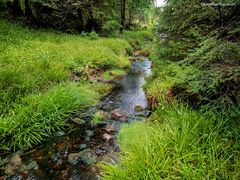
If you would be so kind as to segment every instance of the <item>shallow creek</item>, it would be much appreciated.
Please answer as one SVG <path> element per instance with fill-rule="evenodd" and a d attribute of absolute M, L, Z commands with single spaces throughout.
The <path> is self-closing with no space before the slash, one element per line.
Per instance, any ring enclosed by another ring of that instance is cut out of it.
<path fill-rule="evenodd" d="M 112 92 L 108 96 L 104 97 L 98 105 L 85 110 L 73 113 L 72 117 L 78 119 L 82 119 L 86 122 L 84 123 L 72 125 L 70 122 L 68 130 L 59 132 L 55 136 L 48 139 L 40 146 L 26 153 L 21 154 L 22 164 L 18 172 L 11 176 L 4 176 L 8 179 L 16 180 L 25 179 L 59 179 L 57 180 L 66 179 L 76 180 L 83 179 L 99 179 L 100 170 L 96 165 L 97 163 L 107 159 L 117 162 L 117 156 L 120 150 L 117 144 L 116 136 L 122 124 L 138 120 L 144 120 L 148 115 L 147 105 L 148 106 L 143 86 L 145 82 L 145 78 L 151 74 L 151 62 L 147 59 L 143 61 L 133 61 L 131 68 L 127 74 L 119 79 L 115 81 L 116 86 Z M 96 124 L 90 123 L 96 111 L 100 111 L 108 114 L 107 119 Z M 111 113 L 116 109 L 121 111 L 124 115 L 124 120 L 113 119 Z"/>

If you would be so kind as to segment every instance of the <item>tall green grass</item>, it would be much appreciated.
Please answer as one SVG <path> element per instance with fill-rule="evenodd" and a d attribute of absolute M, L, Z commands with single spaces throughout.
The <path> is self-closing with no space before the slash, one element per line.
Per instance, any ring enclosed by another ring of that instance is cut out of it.
<path fill-rule="evenodd" d="M 56 86 L 44 93 L 40 93 L 35 95 L 31 95 L 21 99 L 21 100 L 18 104 L 14 104 L 15 109 L 11 112 L 8 116 L 0 118 L 0 131 L 1 149 L 6 150 L 29 147 L 30 146 L 38 143 L 46 138 L 56 131 L 62 129 L 66 125 L 66 121 L 69 114 L 77 108 L 83 108 L 95 104 L 99 96 L 97 93 L 92 90 L 92 86 L 88 84 L 76 84 L 73 83 L 69 84 L 61 84 Z"/>
<path fill-rule="evenodd" d="M 198 112 L 191 110 L 183 105 L 172 104 L 172 105 L 159 106 L 148 122 L 137 122 L 131 125 L 127 125 L 121 129 L 119 136 L 119 143 L 122 149 L 122 153 L 118 164 L 106 164 L 102 165 L 104 179 L 192 179 L 238 179 L 240 175 L 240 164 L 239 123 L 235 124 L 227 120 L 219 118 L 216 114 L 212 113 L 202 114 Z"/>
<path fill-rule="evenodd" d="M 43 90 L 55 84 L 68 80 L 70 76 L 70 69 L 82 69 L 87 65 L 95 67 L 114 68 L 122 68 L 130 65 L 127 58 L 124 57 L 125 49 L 130 48 L 129 44 L 125 41 L 120 39 L 101 38 L 97 40 L 91 40 L 88 38 L 75 35 L 70 35 L 54 32 L 46 32 L 42 30 L 34 30 L 23 27 L 17 24 L 12 24 L 1 19 L 0 24 L 0 39 L 1 43 L 0 48 L 0 92 L 1 102 L 7 103 L 7 106 L 1 103 L 0 111 L 4 111 L 9 104 L 9 102 L 18 100 L 18 98 L 34 92 Z"/>
<path fill-rule="evenodd" d="M 102 85 L 96 82 L 91 85 L 83 80 L 76 83 L 71 82 L 72 71 L 76 72 L 86 72 L 89 68 L 94 68 L 106 70 L 117 69 L 123 69 L 131 64 L 125 56 L 126 49 L 132 49 L 126 40 L 114 38 L 94 38 L 78 35 L 72 35 L 46 30 L 35 30 L 16 23 L 14 24 L 0 18 L 0 115 L 0 142 L 1 150 L 15 150 L 30 146 L 38 143 L 56 131 L 64 127 L 67 121 L 67 115 L 71 112 L 79 108 L 94 105 L 101 95 L 105 94 L 110 89 L 110 85 Z"/>

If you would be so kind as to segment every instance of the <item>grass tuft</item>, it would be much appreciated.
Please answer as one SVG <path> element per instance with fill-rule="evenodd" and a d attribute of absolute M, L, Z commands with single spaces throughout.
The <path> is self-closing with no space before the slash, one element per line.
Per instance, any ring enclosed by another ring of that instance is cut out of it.
<path fill-rule="evenodd" d="M 190 179 L 236 179 L 239 175 L 239 165 L 240 160 L 239 151 L 239 134 L 235 133 L 239 130 L 239 125 L 233 124 L 218 118 L 214 113 L 210 113 L 203 115 L 184 106 L 172 104 L 172 105 L 159 106 L 151 118 L 151 122 L 137 122 L 123 127 L 120 132 L 118 139 L 122 149 L 122 153 L 119 160 L 119 164 L 102 164 L 104 179 L 160 179 L 158 178 L 171 179 L 183 178 Z"/>
<path fill-rule="evenodd" d="M 15 109 L 6 117 L 2 117 L 0 121 L 0 131 L 1 149 L 6 150 L 22 148 L 28 147 L 38 143 L 55 132 L 61 129 L 65 126 L 69 113 L 73 111 L 77 108 L 82 108 L 93 105 L 96 101 L 98 97 L 97 93 L 91 90 L 91 86 L 87 84 L 81 84 L 81 87 L 77 84 L 72 83 L 70 84 L 63 84 L 56 86 L 48 91 L 47 92 L 29 96 L 21 99 L 20 103 L 14 105 Z"/>

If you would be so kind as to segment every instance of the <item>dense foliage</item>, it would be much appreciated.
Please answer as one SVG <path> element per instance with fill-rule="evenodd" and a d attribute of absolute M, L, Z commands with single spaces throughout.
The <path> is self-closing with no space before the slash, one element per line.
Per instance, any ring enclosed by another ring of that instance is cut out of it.
<path fill-rule="evenodd" d="M 118 164 L 102 163 L 104 179 L 229 179 L 239 179 L 240 165 L 240 124 L 239 120 L 240 114 L 240 60 L 239 1 L 220 1 L 180 0 L 167 0 L 166 6 L 156 9 L 156 36 L 154 47 L 152 47 L 153 75 L 148 81 L 146 89 L 150 107 L 154 112 L 146 122 L 137 122 L 122 128 L 119 135 L 119 142 L 123 150 Z"/>
<path fill-rule="evenodd" d="M 191 67 L 191 72 L 185 71 L 185 78 L 173 84 L 172 92 L 183 100 L 188 100 L 193 106 L 206 105 L 231 107 L 239 103 L 240 94 L 239 93 L 240 71 L 239 67 L 240 63 L 240 45 L 239 41 L 240 37 L 239 27 L 240 17 L 238 13 L 239 5 L 236 1 L 228 1 L 221 6 L 217 1 L 211 1 L 212 5 L 201 1 L 173 1 L 169 0 L 167 6 L 157 12 L 160 14 L 158 21 L 159 21 L 157 29 L 158 35 L 160 36 L 157 40 L 158 45 L 155 48 L 157 56 L 162 60 L 168 60 L 176 62 L 183 70 Z"/>
<path fill-rule="evenodd" d="M 93 0 L 69 0 L 65 1 L 53 0 L 0 0 L 0 5 L 5 8 L 0 8 L 6 10 L 10 14 L 18 17 L 21 16 L 27 17 L 27 23 L 39 26 L 50 27 L 70 32 L 92 31 L 94 30 L 99 32 L 103 31 L 105 35 L 110 31 L 119 31 L 120 28 L 129 28 L 140 25 L 144 22 L 148 21 L 148 15 L 147 10 L 152 7 L 153 1 L 151 0 L 118 0 L 120 1 L 102 0 L 95 1 Z"/>

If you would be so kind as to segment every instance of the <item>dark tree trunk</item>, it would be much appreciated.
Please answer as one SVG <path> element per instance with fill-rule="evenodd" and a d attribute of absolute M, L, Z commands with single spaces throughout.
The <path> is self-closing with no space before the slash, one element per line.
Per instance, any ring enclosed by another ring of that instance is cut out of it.
<path fill-rule="evenodd" d="M 10 14 L 17 16 L 23 15 L 22 14 L 21 8 L 20 8 L 17 0 L 13 0 L 15 1 L 7 1 L 7 9 L 9 13 L 10 11 Z"/>
<path fill-rule="evenodd" d="M 32 16 L 32 13 L 30 8 L 30 4 L 29 0 L 25 0 L 25 14 L 28 18 Z"/>
<path fill-rule="evenodd" d="M 120 0 L 121 4 L 121 22 L 120 33 L 122 33 L 124 28 L 125 28 L 125 24 L 126 14 L 125 15 L 126 7 L 126 0 Z"/>

